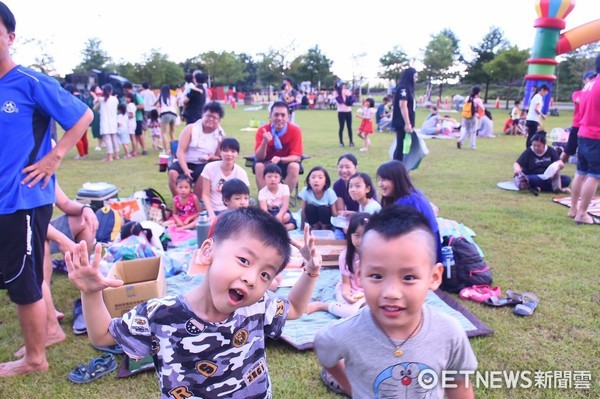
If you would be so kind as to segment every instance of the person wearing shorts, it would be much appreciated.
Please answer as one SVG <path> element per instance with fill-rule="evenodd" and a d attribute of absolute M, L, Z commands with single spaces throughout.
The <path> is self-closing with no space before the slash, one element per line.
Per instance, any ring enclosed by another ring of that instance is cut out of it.
<path fill-rule="evenodd" d="M 587 212 L 588 207 L 597 190 L 600 179 L 600 82 L 596 76 L 587 83 L 581 91 L 580 108 L 581 117 L 578 135 L 578 158 L 577 169 L 573 184 L 572 195 L 572 204 L 568 214 L 578 224 L 594 224 L 594 219 Z M 596 73 L 600 73 L 600 54 L 596 58 Z"/>
<path fill-rule="evenodd" d="M 93 114 L 89 107 L 60 86 L 55 79 L 31 69 L 18 65 L 11 59 L 10 48 L 15 40 L 15 17 L 4 3 L 0 1 L 0 123 L 2 127 L 3 141 L 0 147 L 0 207 L 0 287 L 7 290 L 10 298 L 17 306 L 17 314 L 26 346 L 15 354 L 23 357 L 17 360 L 0 364 L 0 378 L 45 371 L 49 368 L 45 352 L 45 346 L 65 340 L 64 332 L 54 335 L 48 328 L 47 301 L 52 301 L 49 287 L 43 282 L 43 266 L 44 244 L 55 198 L 55 173 L 64 157 L 78 142 L 93 120 Z M 51 130 L 51 120 L 55 120 L 65 131 L 60 141 L 52 149 Z"/>

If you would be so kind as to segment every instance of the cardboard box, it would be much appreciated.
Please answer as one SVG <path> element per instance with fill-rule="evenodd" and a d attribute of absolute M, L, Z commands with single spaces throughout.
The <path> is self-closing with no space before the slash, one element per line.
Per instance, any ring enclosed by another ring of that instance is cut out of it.
<path fill-rule="evenodd" d="M 346 248 L 346 240 L 324 239 L 316 239 L 315 244 L 320 252 L 322 256 L 323 261 L 322 266 L 330 267 L 335 266 L 335 267 L 339 266 L 339 256 L 342 251 Z"/>
<path fill-rule="evenodd" d="M 107 278 L 111 278 L 123 280 L 124 285 L 116 288 L 107 288 L 103 290 L 103 295 L 104 301 L 112 317 L 120 317 L 127 312 L 139 304 L 153 298 L 158 298 L 166 295 L 166 284 L 164 266 L 162 261 L 162 257 L 153 257 L 133 260 L 116 262 L 110 270 Z"/>

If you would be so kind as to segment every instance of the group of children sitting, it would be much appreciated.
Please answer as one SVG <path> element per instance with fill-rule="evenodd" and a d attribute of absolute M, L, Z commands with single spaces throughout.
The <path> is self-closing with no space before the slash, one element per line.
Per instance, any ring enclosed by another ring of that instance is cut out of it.
<path fill-rule="evenodd" d="M 432 222 L 432 212 L 423 212 L 431 204 L 410 182 L 407 171 L 399 161 L 390 161 L 378 167 L 377 176 L 383 208 L 374 200 L 375 188 L 368 174 L 356 172 L 348 179 L 348 194 L 360 204 L 358 212 L 343 211 L 350 220 L 346 232 L 347 248 L 339 257 L 340 281 L 337 286 L 335 302 L 310 302 L 321 268 L 321 257 L 310 228 L 328 228 L 336 199 L 327 170 L 318 166 L 311 169 L 301 192 L 304 233 L 303 243 L 290 239 L 288 231 L 293 223 L 287 204 L 290 190 L 281 183 L 281 171 L 273 164 L 265 168 L 266 185 L 259 193 L 259 207 L 248 207 L 249 188 L 238 179 L 227 180 L 222 187 L 223 200 L 228 209 L 217 217 L 210 237 L 200 244 L 195 259 L 205 271 L 203 282 L 184 294 L 153 299 L 136 307 L 120 318 L 111 319 L 102 298 L 103 288 L 120 286 L 123 282 L 105 278 L 99 271 L 101 246 L 96 246 L 96 255 L 91 263 L 84 242 L 65 256 L 70 279 L 82 293 L 83 310 L 90 339 L 95 346 L 119 345 L 132 358 L 153 357 L 162 397 L 190 397 L 271 398 L 272 390 L 266 360 L 265 337 L 278 338 L 286 321 L 317 311 L 327 311 L 343 318 L 319 331 L 314 341 L 317 358 L 323 367 L 321 377 L 329 389 L 354 397 L 382 397 L 391 392 L 412 398 L 417 393 L 438 398 L 473 398 L 473 389 L 466 380 L 466 372 L 477 369 L 477 361 L 464 331 L 457 321 L 424 304 L 428 289 L 436 290 L 442 282 L 443 265 L 439 262 L 439 230 Z M 268 289 L 290 262 L 291 246 L 297 247 L 303 259 L 303 273 L 285 298 Z M 177 204 L 191 204 L 191 185 L 182 178 Z M 441 378 L 443 373 L 452 371 L 451 384 L 431 383 L 432 373 Z M 190 222 L 183 208 L 175 215 L 181 223 Z"/>

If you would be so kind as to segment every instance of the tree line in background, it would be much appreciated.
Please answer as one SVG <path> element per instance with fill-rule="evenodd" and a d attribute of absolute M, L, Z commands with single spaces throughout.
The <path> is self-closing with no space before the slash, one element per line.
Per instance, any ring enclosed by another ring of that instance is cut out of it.
<path fill-rule="evenodd" d="M 155 49 L 151 49 L 141 62 L 115 62 L 103 48 L 99 38 L 89 38 L 82 51 L 82 62 L 72 71 L 86 73 L 93 69 L 115 72 L 133 82 L 149 82 L 154 88 L 166 84 L 173 87 L 183 84 L 185 72 L 201 70 L 208 75 L 213 86 L 235 86 L 238 91 L 257 91 L 271 86 L 278 91 L 283 76 L 290 76 L 296 83 L 307 81 L 315 88 L 331 90 L 339 78 L 330 70 L 333 63 L 316 44 L 305 53 L 293 58 L 294 44 L 285 49 L 272 49 L 254 56 L 244 53 L 208 51 L 179 63 L 171 62 L 166 55 Z M 478 85 L 482 87 L 484 101 L 499 96 L 506 99 L 506 103 L 521 97 L 530 50 L 511 45 L 500 28 L 491 27 L 489 32 L 474 46 L 469 47 L 474 56 L 466 58 L 459 50 L 459 40 L 452 30 L 446 29 L 430 36 L 430 40 L 419 58 L 410 57 L 398 44 L 381 57 L 378 77 L 394 84 L 404 69 L 419 61 L 425 67 L 420 72 L 418 86 L 425 89 L 425 98 L 440 98 L 453 94 L 443 92 L 457 86 Z M 584 72 L 594 68 L 594 59 L 600 49 L 600 44 L 594 43 L 580 48 L 560 58 L 556 69 L 557 81 L 554 85 L 553 95 L 557 101 L 570 102 L 572 92 L 581 88 L 581 77 Z M 41 51 L 31 67 L 52 75 L 54 58 L 43 51 L 43 42 L 30 38 L 27 42 L 37 44 Z M 356 80 L 361 84 L 364 79 L 359 76 Z"/>

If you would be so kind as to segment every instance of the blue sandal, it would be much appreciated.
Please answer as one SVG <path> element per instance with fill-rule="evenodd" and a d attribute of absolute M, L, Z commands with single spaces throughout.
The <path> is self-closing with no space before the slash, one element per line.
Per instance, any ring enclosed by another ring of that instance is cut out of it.
<path fill-rule="evenodd" d="M 117 369 L 117 364 L 113 354 L 106 353 L 99 357 L 92 359 L 87 366 L 83 364 L 78 365 L 75 369 L 69 372 L 69 380 L 79 384 L 91 382 Z"/>
<path fill-rule="evenodd" d="M 527 292 L 522 295 L 522 303 L 517 305 L 514 310 L 514 314 L 521 316 L 532 316 L 539 303 L 538 297 L 531 293 Z"/>

